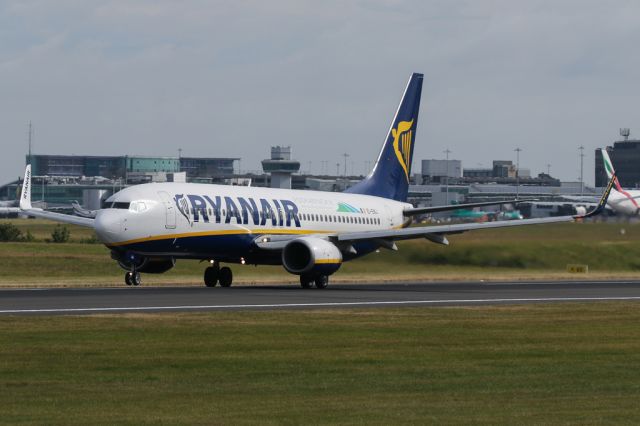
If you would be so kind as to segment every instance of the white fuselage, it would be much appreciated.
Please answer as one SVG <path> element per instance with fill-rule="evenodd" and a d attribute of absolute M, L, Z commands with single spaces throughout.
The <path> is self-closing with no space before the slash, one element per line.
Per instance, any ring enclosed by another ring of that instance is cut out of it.
<path fill-rule="evenodd" d="M 126 188 L 107 200 L 107 206 L 96 214 L 95 228 L 98 236 L 106 246 L 123 251 L 128 249 L 137 253 L 208 259 L 227 251 L 234 254 L 230 257 L 245 256 L 241 252 L 254 250 L 253 240 L 263 235 L 296 235 L 327 234 L 399 228 L 404 225 L 403 210 L 412 205 L 379 197 L 356 194 L 201 184 L 171 183 L 153 183 Z"/>
<path fill-rule="evenodd" d="M 625 190 L 619 191 L 614 188 L 611 192 L 607 201 L 608 206 L 617 213 L 631 216 L 634 215 L 638 215 L 640 211 L 640 190 Z"/>

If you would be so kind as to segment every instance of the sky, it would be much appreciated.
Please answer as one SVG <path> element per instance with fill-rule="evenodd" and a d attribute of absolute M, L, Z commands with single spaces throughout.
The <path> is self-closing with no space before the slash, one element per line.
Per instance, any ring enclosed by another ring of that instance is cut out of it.
<path fill-rule="evenodd" d="M 425 75 L 412 172 L 420 172 L 420 159 L 444 158 L 446 149 L 467 168 L 489 167 L 494 159 L 516 161 L 515 148 L 521 148 L 520 165 L 535 174 L 550 169 L 552 176 L 576 182 L 580 175 L 579 146 L 584 146 L 584 178 L 588 185 L 594 182 L 594 150 L 619 139 L 619 127 L 631 127 L 631 136 L 640 137 L 639 94 L 640 2 L 616 0 L 459 0 L 273 1 L 59 0 L 0 0 L 0 185 L 23 174 L 30 120 L 34 126 L 33 152 L 43 154 L 177 156 L 180 147 L 183 156 L 242 157 L 241 171 L 258 170 L 271 145 L 289 145 L 305 172 L 333 172 L 348 153 L 348 173 L 363 173 L 377 156 L 410 73 L 419 71 Z"/>

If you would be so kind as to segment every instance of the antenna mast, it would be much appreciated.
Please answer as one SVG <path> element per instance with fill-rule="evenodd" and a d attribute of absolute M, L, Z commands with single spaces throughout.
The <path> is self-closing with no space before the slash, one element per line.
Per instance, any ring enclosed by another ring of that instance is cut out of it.
<path fill-rule="evenodd" d="M 583 195 L 584 191 L 583 172 L 584 152 L 585 147 L 581 145 L 578 149 L 579 149 L 580 153 L 580 174 L 581 194 L 581 198 Z"/>
<path fill-rule="evenodd" d="M 28 140 L 28 163 L 31 164 L 32 162 L 32 141 L 33 129 L 31 120 L 29 121 Z"/>

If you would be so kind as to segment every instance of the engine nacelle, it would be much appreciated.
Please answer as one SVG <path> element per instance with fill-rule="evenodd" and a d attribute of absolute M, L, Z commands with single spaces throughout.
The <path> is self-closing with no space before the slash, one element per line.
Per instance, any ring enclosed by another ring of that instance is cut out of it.
<path fill-rule="evenodd" d="M 113 252 L 112 253 L 112 258 L 116 260 L 121 268 L 130 272 L 134 264 L 137 272 L 158 274 L 166 272 L 175 266 L 175 258 L 161 258 L 140 256 L 129 253 L 122 256 Z"/>
<path fill-rule="evenodd" d="M 336 246 L 329 241 L 314 237 L 301 237 L 290 242 L 285 246 L 282 252 L 282 262 L 285 269 L 292 274 L 303 275 L 330 275 L 337 271 L 340 267 L 342 262 L 342 253 Z"/>

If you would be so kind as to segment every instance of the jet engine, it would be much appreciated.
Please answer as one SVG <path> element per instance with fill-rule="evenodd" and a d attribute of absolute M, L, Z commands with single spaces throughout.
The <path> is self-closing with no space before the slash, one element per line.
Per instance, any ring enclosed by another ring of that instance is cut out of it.
<path fill-rule="evenodd" d="M 123 256 L 112 252 L 112 258 L 116 260 L 121 268 L 127 271 L 130 271 L 134 265 L 137 272 L 157 274 L 163 273 L 169 270 L 175 266 L 175 259 L 170 257 L 169 258 L 159 257 L 149 257 L 130 254 L 126 254 Z"/>
<path fill-rule="evenodd" d="M 282 262 L 285 269 L 292 274 L 303 275 L 330 275 L 337 271 L 340 267 L 342 262 L 342 253 L 335 245 L 326 240 L 315 237 L 301 237 L 290 242 L 285 246 L 282 252 Z"/>

